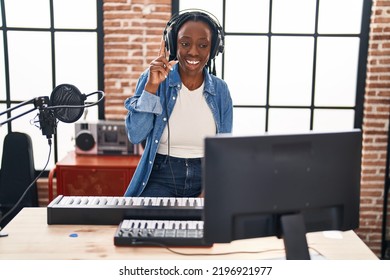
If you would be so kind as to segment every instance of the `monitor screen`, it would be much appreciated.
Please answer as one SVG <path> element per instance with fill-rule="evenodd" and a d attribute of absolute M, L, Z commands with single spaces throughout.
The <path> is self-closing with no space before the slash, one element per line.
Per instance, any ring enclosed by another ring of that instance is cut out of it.
<path fill-rule="evenodd" d="M 257 237 L 274 236 L 283 238 L 287 247 L 286 239 L 293 236 L 292 243 L 299 243 L 297 239 L 305 238 L 305 232 L 332 230 L 342 231 L 359 228 L 359 220 L 360 182 L 362 135 L 360 130 L 329 132 L 311 132 L 291 134 L 269 134 L 245 136 L 221 135 L 205 138 L 205 156 L 203 174 L 205 196 L 204 215 L 204 236 L 207 243 L 227 243 L 234 240 Z M 292 248 L 289 253 L 293 254 L 296 249 Z"/>

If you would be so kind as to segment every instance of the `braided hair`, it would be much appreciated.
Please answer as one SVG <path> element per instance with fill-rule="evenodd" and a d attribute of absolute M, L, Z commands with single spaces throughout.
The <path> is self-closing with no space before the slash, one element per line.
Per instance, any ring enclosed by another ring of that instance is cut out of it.
<path fill-rule="evenodd" d="M 177 60 L 177 39 L 178 33 L 183 24 L 189 21 L 201 21 L 207 24 L 210 29 L 212 34 L 210 56 L 206 66 L 211 74 L 216 75 L 215 62 L 215 58 L 218 53 L 223 51 L 223 44 L 221 48 L 221 40 L 223 40 L 222 28 L 219 25 L 211 16 L 206 13 L 201 11 L 196 10 L 182 13 L 172 17 L 172 19 L 168 22 L 167 27 L 164 33 L 165 35 L 168 31 L 167 30 L 170 26 L 169 34 L 170 46 L 166 46 L 170 53 L 169 60 Z"/>

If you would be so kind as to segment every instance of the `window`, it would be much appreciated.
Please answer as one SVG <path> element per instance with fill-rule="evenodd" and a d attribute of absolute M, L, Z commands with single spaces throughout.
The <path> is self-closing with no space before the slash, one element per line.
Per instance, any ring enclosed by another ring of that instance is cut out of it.
<path fill-rule="evenodd" d="M 101 52 L 103 44 L 102 20 L 103 0 L 33 0 L 0 0 L 0 8 L 1 12 L 0 23 L 1 30 L 0 41 L 0 112 L 13 108 L 22 102 L 41 96 L 50 96 L 53 89 L 60 84 L 71 84 L 75 86 L 83 93 L 87 94 L 103 88 L 103 65 Z M 37 170 L 43 169 L 48 157 L 48 147 L 46 138 L 37 126 L 36 117 L 39 112 L 35 110 L 29 114 L 19 117 L 0 128 L 0 146 L 8 131 L 18 131 L 27 133 L 31 136 L 33 143 L 35 166 Z M 58 122 L 57 133 L 53 138 L 54 148 L 48 168 L 52 167 L 57 160 L 64 157 L 67 152 L 74 149 L 74 124 Z M 34 108 L 32 104 L 21 107 L 1 116 L 0 123 Z M 101 103 L 99 106 L 88 107 L 87 120 L 104 118 L 103 108 Z M 88 97 L 87 102 L 95 102 L 98 97 L 95 95 Z"/>
<path fill-rule="evenodd" d="M 223 25 L 225 36 L 225 53 L 217 58 L 217 74 L 227 82 L 233 99 L 234 107 L 234 133 L 283 132 L 305 130 L 338 130 L 362 127 L 363 102 L 368 43 L 368 34 L 372 1 L 364 0 L 257 0 L 223 0 L 215 1 L 199 0 L 195 2 L 190 0 L 173 1 L 173 13 L 186 9 L 196 8 L 205 10 L 213 14 Z"/>

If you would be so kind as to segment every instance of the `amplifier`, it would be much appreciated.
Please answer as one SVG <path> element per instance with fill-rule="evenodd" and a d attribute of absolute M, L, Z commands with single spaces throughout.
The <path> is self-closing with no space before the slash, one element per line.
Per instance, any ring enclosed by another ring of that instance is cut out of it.
<path fill-rule="evenodd" d="M 137 145 L 132 144 L 128 139 L 124 121 L 100 120 L 96 122 L 79 122 L 75 123 L 75 132 L 76 154 L 84 154 L 96 155 L 100 154 L 113 155 L 125 155 L 138 154 Z"/>

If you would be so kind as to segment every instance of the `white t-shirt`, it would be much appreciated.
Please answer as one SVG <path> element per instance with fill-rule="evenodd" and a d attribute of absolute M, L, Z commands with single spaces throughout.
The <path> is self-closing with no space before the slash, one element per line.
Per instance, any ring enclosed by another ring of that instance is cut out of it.
<path fill-rule="evenodd" d="M 204 138 L 207 136 L 211 136 L 216 134 L 216 125 L 211 111 L 203 95 L 204 83 L 198 89 L 191 91 L 183 85 L 178 94 L 175 105 L 170 118 L 160 140 L 160 144 L 157 153 L 165 155 L 169 153 L 170 156 L 182 158 L 198 158 L 204 156 Z M 169 124 L 169 152 L 168 149 L 168 126 Z"/>

